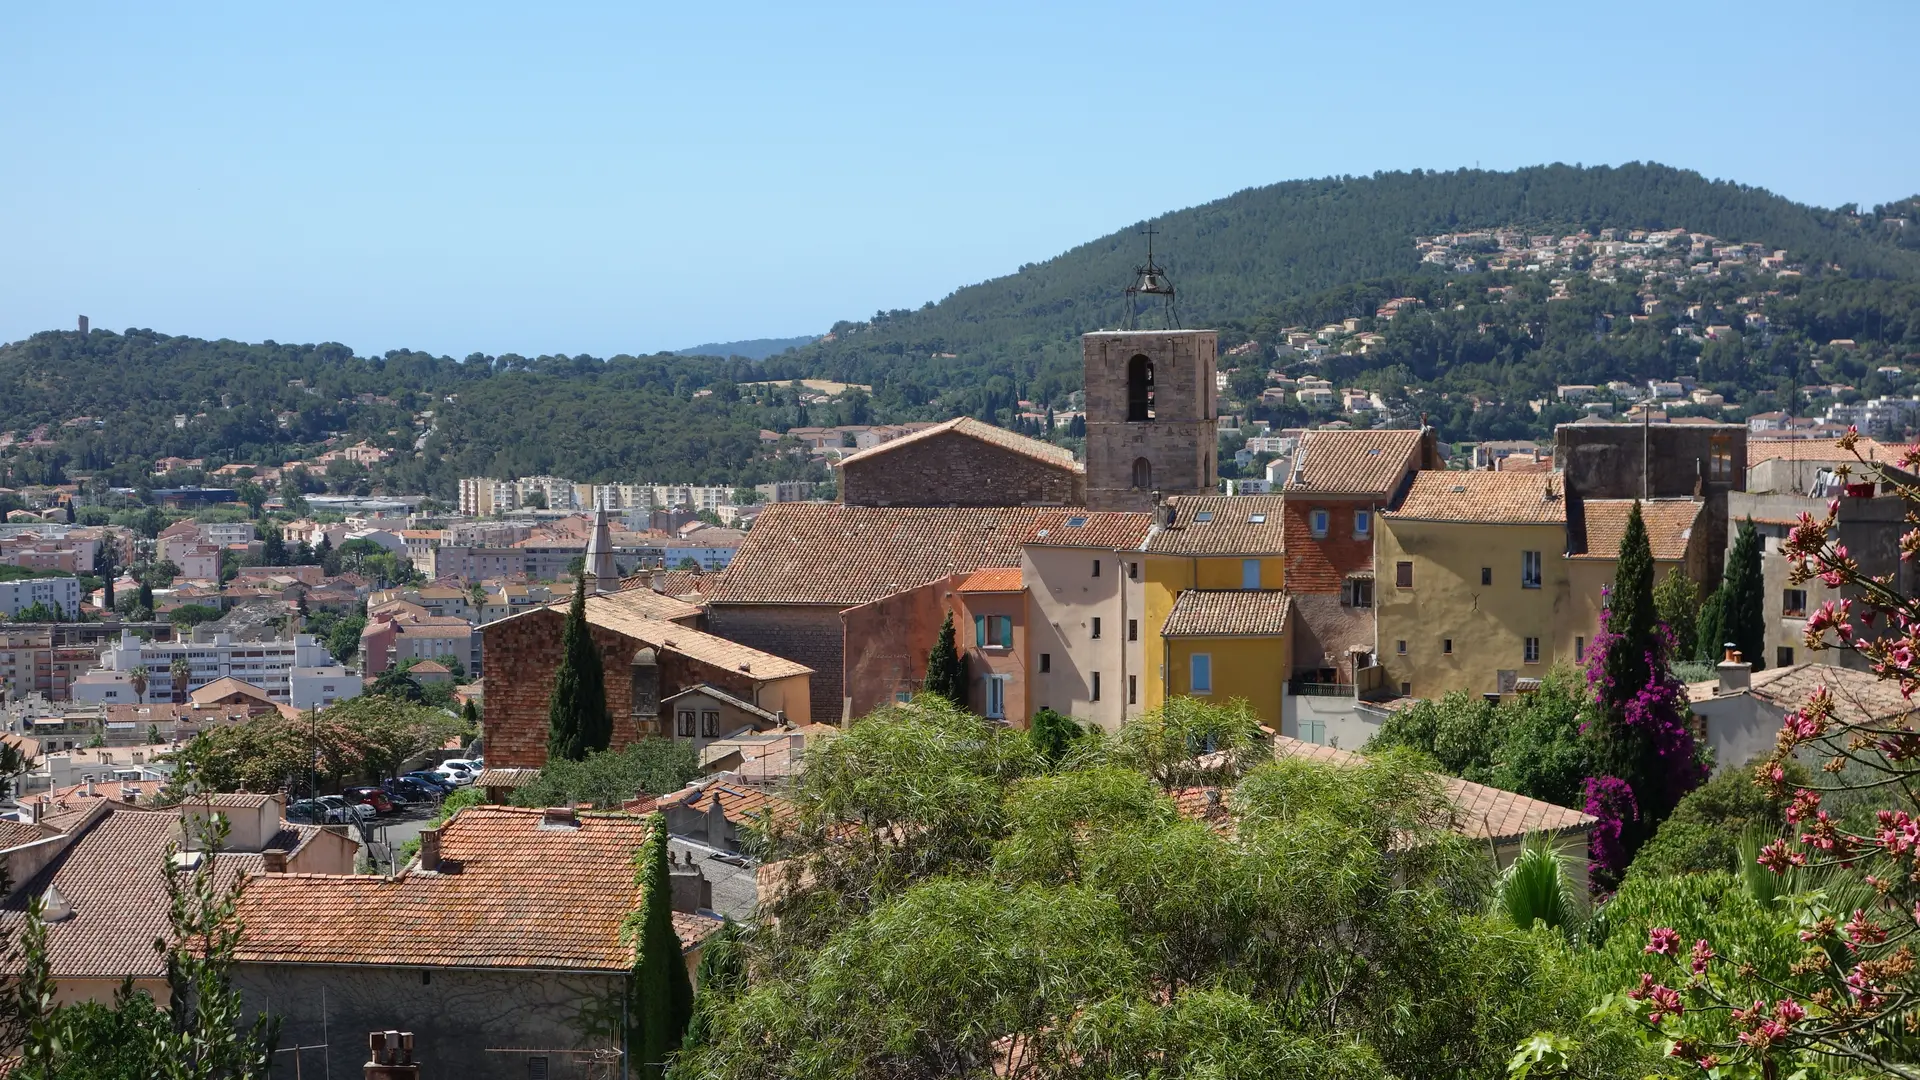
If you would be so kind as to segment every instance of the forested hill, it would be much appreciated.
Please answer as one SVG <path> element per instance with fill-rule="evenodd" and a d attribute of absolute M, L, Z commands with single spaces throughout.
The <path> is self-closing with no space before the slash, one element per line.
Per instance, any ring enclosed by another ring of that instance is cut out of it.
<path fill-rule="evenodd" d="M 1920 277 L 1920 252 L 1897 241 L 1920 239 L 1920 222 L 1902 236 L 1864 223 L 1848 207 L 1833 211 L 1805 206 L 1766 191 L 1656 164 L 1616 167 L 1544 166 L 1513 171 L 1397 172 L 1364 177 L 1292 181 L 1250 190 L 1154 219 L 1157 252 L 1178 287 L 1183 325 L 1224 327 L 1249 322 L 1282 301 L 1348 283 L 1420 271 L 1416 236 L 1510 225 L 1563 232 L 1604 228 L 1678 228 L 1788 249 L 1798 261 L 1839 265 L 1854 276 Z M 770 360 L 770 371 L 900 387 L 910 400 L 958 387 L 969 398 L 999 390 L 1042 401 L 1079 384 L 1078 334 L 1121 323 L 1121 292 L 1144 251 L 1136 224 L 1004 277 L 966 287 L 920 309 L 878 313 L 868 322 L 836 324 L 828 340 Z M 999 399 L 960 406 L 975 414 L 1008 404 Z"/>

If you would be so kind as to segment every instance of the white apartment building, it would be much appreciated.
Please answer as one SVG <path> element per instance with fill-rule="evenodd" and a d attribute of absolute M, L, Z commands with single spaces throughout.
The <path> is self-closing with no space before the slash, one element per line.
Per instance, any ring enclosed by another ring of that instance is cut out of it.
<path fill-rule="evenodd" d="M 333 668 L 332 654 L 314 636 L 301 634 L 290 640 L 235 643 L 228 634 L 215 635 L 211 642 L 143 642 L 130 632 L 123 632 L 120 641 L 102 652 L 101 668 L 107 677 L 95 680 L 93 672 L 74 681 L 73 700 L 95 704 L 126 703 L 124 696 L 105 696 L 121 676 L 130 676 L 134 668 L 145 665 L 148 673 L 147 700 L 168 700 L 173 693 L 171 664 L 176 657 L 185 656 L 190 666 L 187 691 L 229 676 L 263 689 L 275 702 L 292 702 L 291 674 L 295 668 Z"/>
<path fill-rule="evenodd" d="M 474 477 L 460 480 L 458 509 L 462 515 L 480 517 L 513 511 L 520 508 L 519 491 L 514 482 L 490 478 Z"/>
<path fill-rule="evenodd" d="M 250 543 L 256 539 L 254 525 L 249 522 L 223 522 L 221 523 L 201 523 L 197 525 L 198 532 L 205 543 L 223 547 L 230 545 Z"/>
<path fill-rule="evenodd" d="M 294 668 L 288 673 L 290 704 L 300 709 L 324 709 L 338 702 L 359 696 L 364 686 L 361 678 L 339 665 Z"/>
<path fill-rule="evenodd" d="M 46 577 L 42 578 L 29 578 L 0 583 L 0 614 L 10 619 L 18 616 L 21 611 L 39 604 L 60 612 L 63 618 L 76 619 L 81 596 L 79 581 L 73 577 Z"/>

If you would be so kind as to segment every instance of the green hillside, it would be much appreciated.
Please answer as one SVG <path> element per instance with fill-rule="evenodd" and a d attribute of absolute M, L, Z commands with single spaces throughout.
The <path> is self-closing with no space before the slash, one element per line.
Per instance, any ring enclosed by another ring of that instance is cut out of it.
<path fill-rule="evenodd" d="M 1236 329 L 1286 301 L 1345 284 L 1418 273 L 1416 236 L 1513 225 L 1530 229 L 1685 228 L 1731 240 L 1753 240 L 1786 249 L 1805 262 L 1838 263 L 1854 276 L 1920 278 L 1920 254 L 1847 212 L 1806 207 L 1766 191 L 1663 166 L 1634 164 L 1617 168 L 1552 165 L 1512 171 L 1409 172 L 1288 182 L 1246 191 L 1154 219 L 1157 249 L 1179 288 L 1183 324 Z M 833 339 L 775 359 L 770 369 L 874 384 L 881 400 L 913 401 L 954 387 L 953 407 L 976 415 L 1007 404 L 1009 393 L 1042 401 L 1079 385 L 1078 334 L 1121 323 L 1121 292 L 1144 249 L 1136 224 L 1008 276 L 973 285 L 921 310 L 877 313 L 870 321 L 835 325 Z"/>

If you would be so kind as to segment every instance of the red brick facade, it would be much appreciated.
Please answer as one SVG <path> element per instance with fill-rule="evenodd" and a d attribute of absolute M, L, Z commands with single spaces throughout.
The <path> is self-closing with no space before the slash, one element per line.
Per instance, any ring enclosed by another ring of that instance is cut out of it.
<path fill-rule="evenodd" d="M 485 718 L 485 748 L 489 767 L 541 767 L 546 761 L 549 698 L 561 656 L 561 637 L 567 613 L 558 608 L 536 611 L 485 627 L 488 664 Z M 602 659 L 608 705 L 613 719 L 612 748 L 618 749 L 642 737 L 662 733 L 657 719 L 644 730 L 632 713 L 631 661 L 647 643 L 595 625 L 589 629 Z M 667 648 L 656 649 L 661 699 L 701 683 L 708 683 L 745 700 L 754 702 L 762 681 L 743 673 L 700 662 Z"/>
<path fill-rule="evenodd" d="M 1373 570 L 1373 533 L 1378 527 L 1377 518 L 1372 521 L 1364 539 L 1355 537 L 1355 510 L 1379 511 L 1380 505 L 1370 497 L 1346 497 L 1331 495 L 1296 495 L 1289 492 L 1284 501 L 1285 588 L 1293 594 L 1339 593 L 1347 574 Z M 1328 530 L 1324 538 L 1313 536 L 1311 513 L 1318 508 L 1329 512 Z"/>
<path fill-rule="evenodd" d="M 1068 462 L 1048 462 L 953 430 L 885 447 L 883 452 L 848 460 L 840 470 L 841 501 L 850 505 L 885 506 L 960 506 L 1085 505 L 1085 474 Z"/>
<path fill-rule="evenodd" d="M 811 667 L 811 717 L 816 723 L 839 723 L 843 713 L 842 686 L 843 656 L 840 605 L 804 604 L 716 604 L 709 610 L 709 631 L 729 640 Z"/>

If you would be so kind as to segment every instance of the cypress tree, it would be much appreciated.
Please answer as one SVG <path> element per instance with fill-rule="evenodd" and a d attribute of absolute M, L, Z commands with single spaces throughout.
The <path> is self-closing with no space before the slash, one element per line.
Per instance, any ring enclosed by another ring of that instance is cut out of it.
<path fill-rule="evenodd" d="M 649 832 L 638 858 L 638 882 L 642 890 L 642 909 L 628 920 L 628 930 L 635 940 L 636 953 L 634 975 L 629 985 L 629 1052 L 637 1066 L 634 1073 L 645 1080 L 660 1080 L 669 1058 L 680 1046 L 692 1014 L 693 992 L 684 962 L 682 944 L 673 927 L 668 831 L 664 814 L 656 812 L 648 817 Z"/>
<path fill-rule="evenodd" d="M 612 721 L 607 707 L 602 663 L 586 622 L 584 581 L 578 578 L 562 637 L 562 657 L 549 702 L 549 759 L 583 760 L 590 752 L 607 750 L 611 739 Z"/>
<path fill-rule="evenodd" d="M 949 611 L 942 625 L 938 640 L 930 655 L 923 687 L 926 692 L 937 694 L 963 707 L 965 703 L 965 686 L 964 663 L 958 652 L 953 617 Z"/>
<path fill-rule="evenodd" d="M 1724 613 L 1726 586 L 1724 580 L 1722 585 L 1711 594 L 1702 606 L 1697 633 L 1696 659 L 1715 664 L 1721 660 L 1725 634 Z"/>
<path fill-rule="evenodd" d="M 1621 647 L 1610 650 L 1605 661 L 1609 685 L 1603 688 L 1607 699 L 1601 703 L 1612 711 L 1618 711 L 1648 683 L 1651 672 L 1648 658 L 1653 649 L 1658 617 L 1653 597 L 1653 561 L 1638 500 L 1631 510 L 1616 562 L 1616 576 L 1610 593 L 1608 630 L 1622 639 Z"/>
<path fill-rule="evenodd" d="M 1755 672 L 1763 669 L 1766 634 L 1765 593 L 1761 541 L 1752 521 L 1749 517 L 1741 524 L 1728 559 L 1723 602 L 1723 640 L 1732 642 Z"/>

